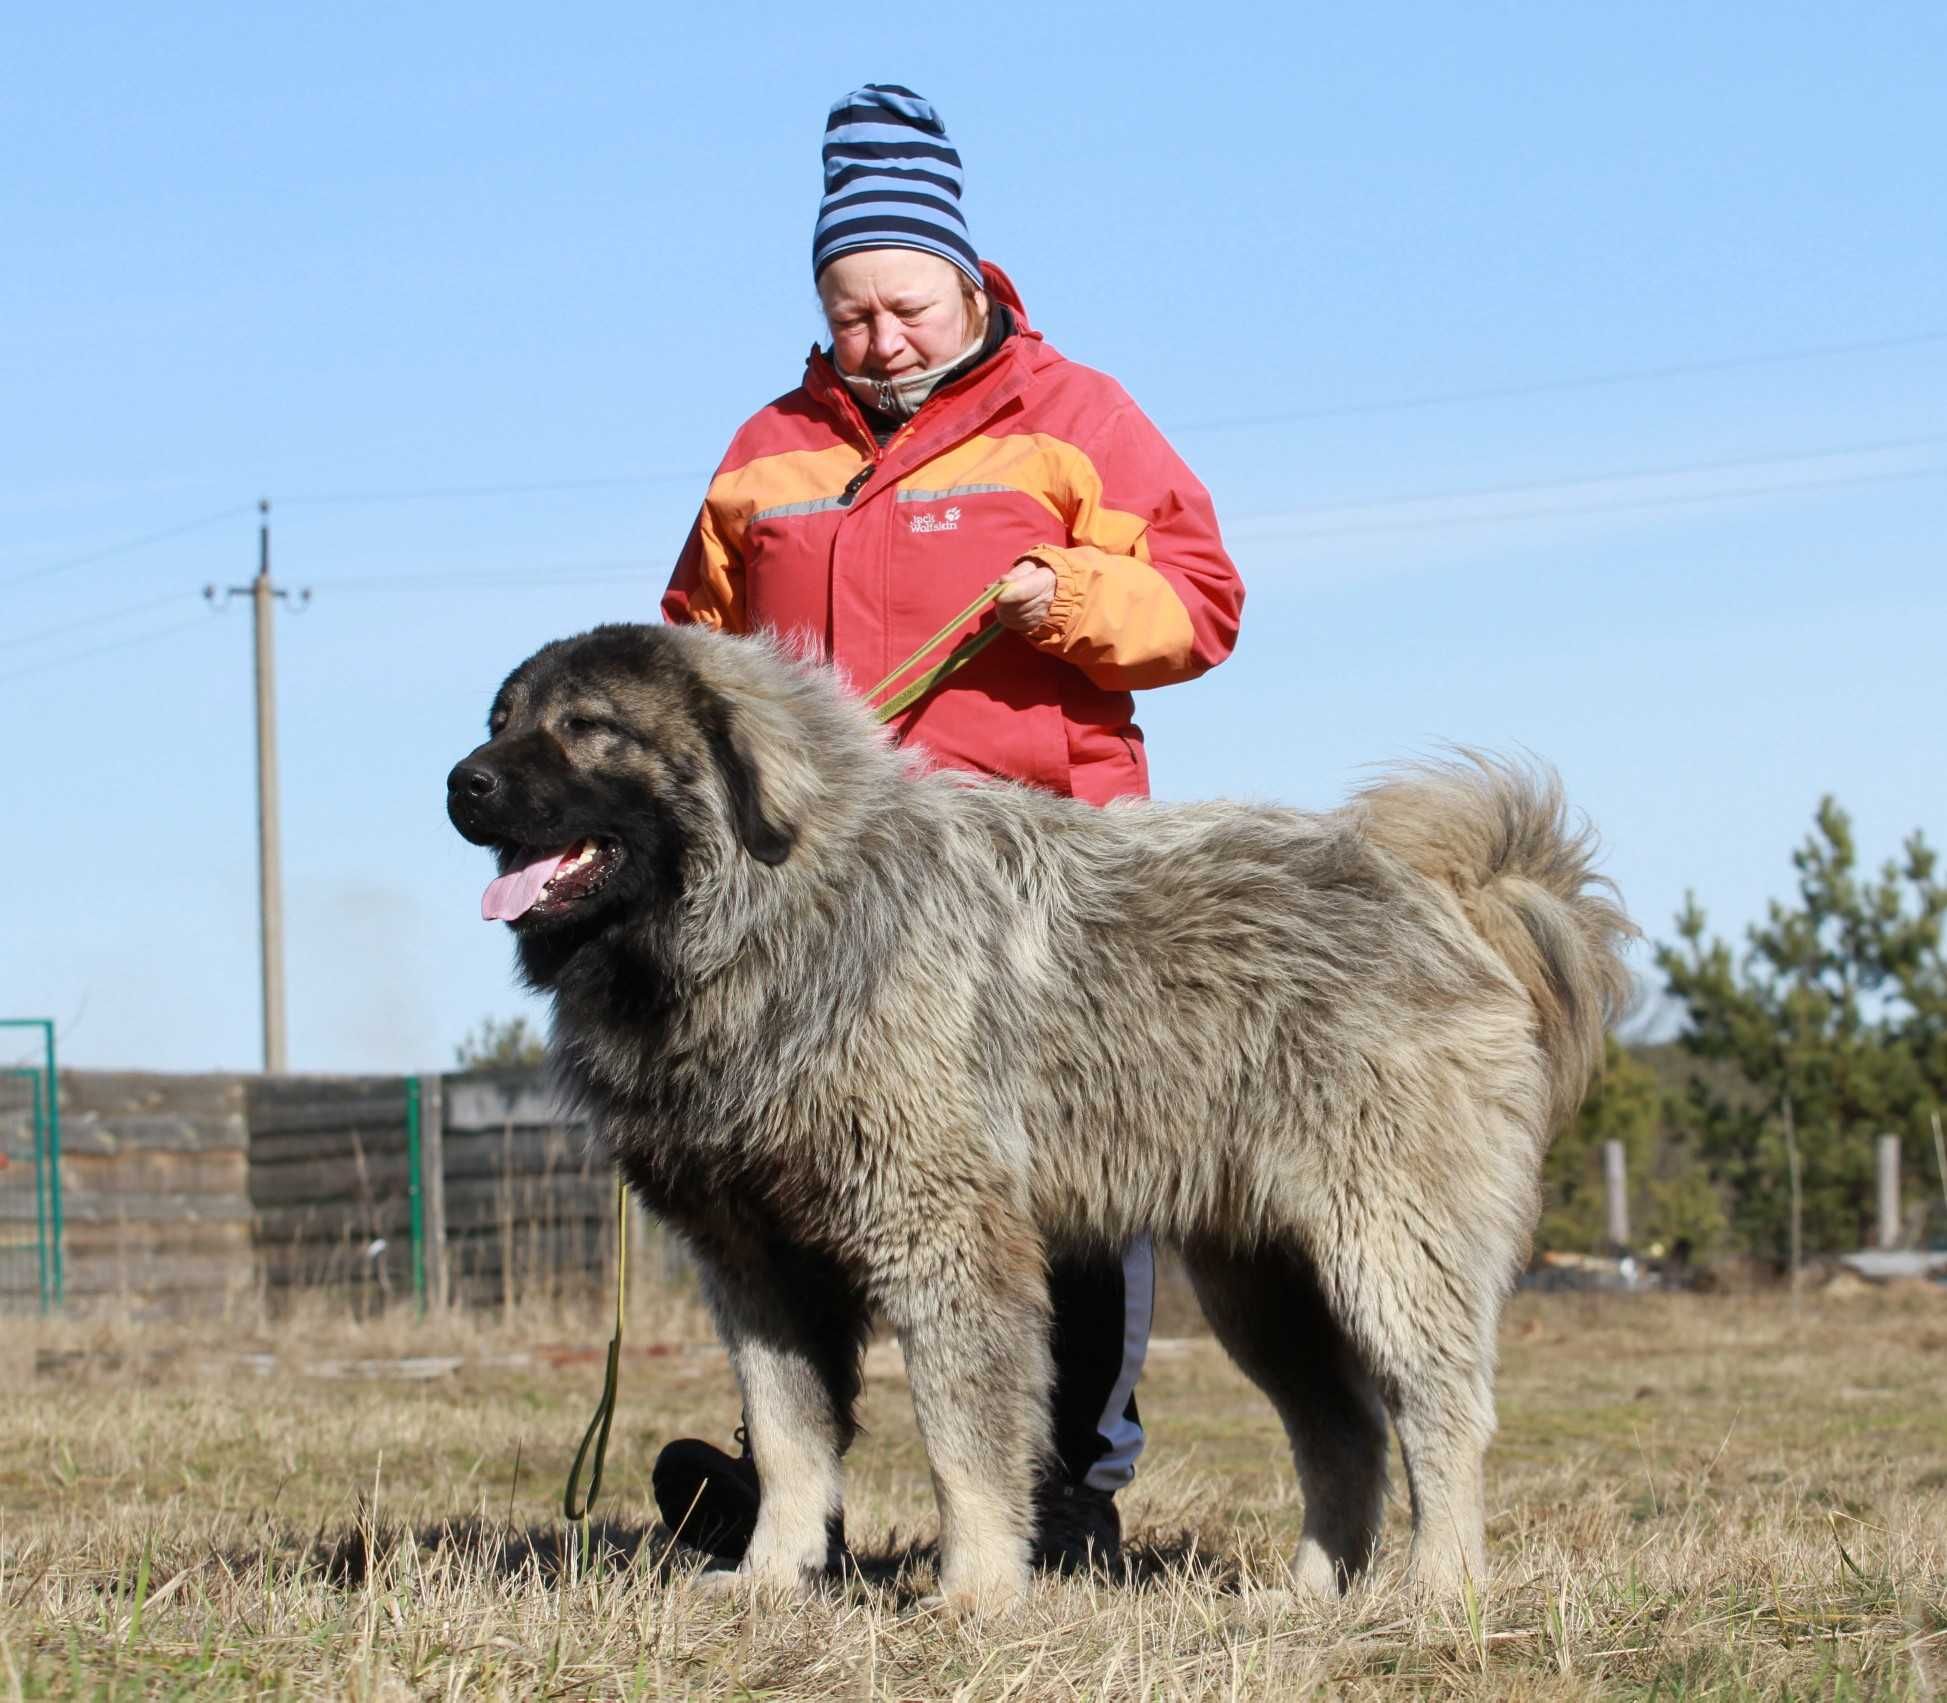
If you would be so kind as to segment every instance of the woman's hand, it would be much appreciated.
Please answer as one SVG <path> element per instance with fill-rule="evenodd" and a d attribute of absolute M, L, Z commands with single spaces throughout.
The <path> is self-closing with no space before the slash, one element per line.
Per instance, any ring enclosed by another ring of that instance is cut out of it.
<path fill-rule="evenodd" d="M 996 614 L 1001 625 L 1015 632 L 1030 632 L 1044 624 L 1051 610 L 1057 583 L 1055 572 L 1031 556 L 1017 559 L 1003 579 L 1003 587 L 996 605 Z"/>

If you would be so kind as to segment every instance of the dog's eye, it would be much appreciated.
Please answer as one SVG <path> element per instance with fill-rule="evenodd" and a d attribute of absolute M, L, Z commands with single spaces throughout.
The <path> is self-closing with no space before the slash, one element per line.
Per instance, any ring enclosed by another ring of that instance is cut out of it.
<path fill-rule="evenodd" d="M 603 730 L 604 724 L 596 719 L 583 716 L 568 717 L 564 725 L 567 732 L 576 737 L 584 737 Z"/>

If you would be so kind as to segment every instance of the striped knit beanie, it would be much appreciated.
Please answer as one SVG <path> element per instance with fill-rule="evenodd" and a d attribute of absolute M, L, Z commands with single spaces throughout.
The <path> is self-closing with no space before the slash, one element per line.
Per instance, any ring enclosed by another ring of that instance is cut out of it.
<path fill-rule="evenodd" d="M 961 161 L 934 106 L 908 89 L 892 84 L 869 84 L 841 98 L 830 109 L 823 145 L 824 194 L 813 236 L 813 278 L 836 256 L 856 249 L 894 247 L 922 250 L 944 257 L 984 289 L 980 264 L 959 205 L 962 186 Z"/>

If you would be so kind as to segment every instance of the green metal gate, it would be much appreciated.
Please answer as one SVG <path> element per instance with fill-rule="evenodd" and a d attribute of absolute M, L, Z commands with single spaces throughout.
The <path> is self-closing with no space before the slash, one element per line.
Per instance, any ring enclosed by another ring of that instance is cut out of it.
<path fill-rule="evenodd" d="M 40 1019 L 0 1019 L 0 1029 L 41 1029 L 44 1059 L 37 1065 L 0 1063 L 0 1313 L 47 1312 L 61 1305 L 63 1293 L 59 1110 L 52 1021 Z"/>

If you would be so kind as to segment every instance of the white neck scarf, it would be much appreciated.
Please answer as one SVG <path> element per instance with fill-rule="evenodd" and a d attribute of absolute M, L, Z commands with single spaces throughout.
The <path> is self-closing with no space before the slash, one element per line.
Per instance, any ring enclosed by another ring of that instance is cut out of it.
<path fill-rule="evenodd" d="M 987 333 L 983 327 L 963 350 L 939 366 L 886 378 L 840 373 L 840 377 L 861 404 L 883 415 L 903 421 L 911 418 L 939 385 L 981 349 Z"/>

